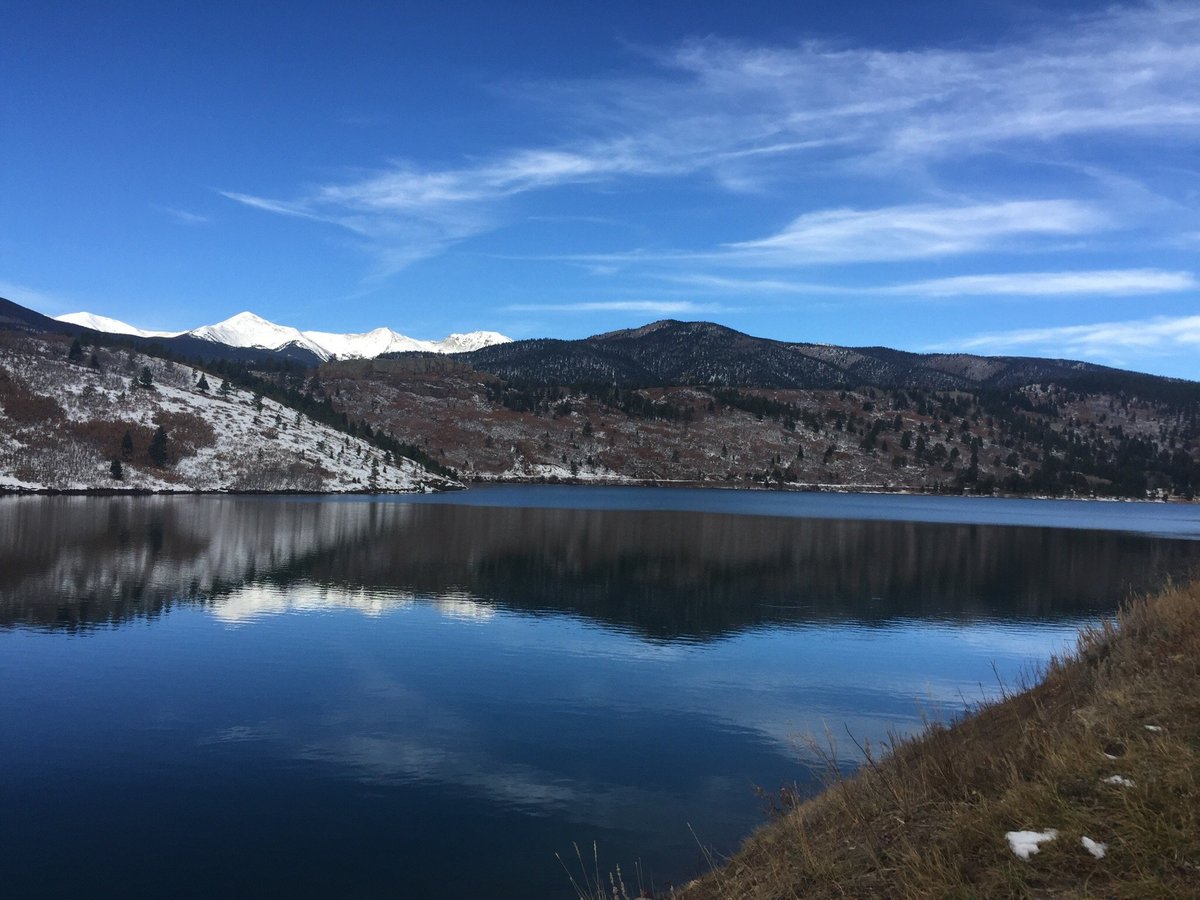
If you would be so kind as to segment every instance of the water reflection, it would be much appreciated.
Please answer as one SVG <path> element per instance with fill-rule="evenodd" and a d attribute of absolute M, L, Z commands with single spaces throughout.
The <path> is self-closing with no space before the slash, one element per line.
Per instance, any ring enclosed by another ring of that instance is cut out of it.
<path fill-rule="evenodd" d="M 1117 533 L 976 525 L 739 516 L 700 511 L 542 509 L 343 499 L 206 497 L 62 498 L 0 499 L 0 805 L 8 894 L 84 896 L 98 884 L 129 895 L 444 896 L 573 896 L 553 856 L 598 842 L 605 863 L 642 864 L 661 886 L 693 876 L 702 866 L 694 836 L 726 852 L 762 819 L 752 785 L 808 784 L 819 765 L 796 739 L 830 730 L 874 742 L 974 700 L 1070 643 L 1077 624 L 1138 588 L 1193 565 L 1200 543 Z M 64 835 L 73 865 L 61 865 Z"/>
<path fill-rule="evenodd" d="M 394 502 L 218 497 L 58 498 L 0 500 L 0 624 L 79 628 L 157 615 L 177 603 L 205 605 L 227 622 L 289 609 L 353 608 L 371 614 L 429 597 L 459 615 L 486 616 L 494 609 L 569 612 L 660 639 L 707 639 L 758 625 L 810 621 L 1077 617 L 1111 609 L 1130 592 L 1191 569 L 1200 554 L 1200 544 L 1112 532 L 886 521 L 809 520 L 663 511 L 498 508 Z"/>

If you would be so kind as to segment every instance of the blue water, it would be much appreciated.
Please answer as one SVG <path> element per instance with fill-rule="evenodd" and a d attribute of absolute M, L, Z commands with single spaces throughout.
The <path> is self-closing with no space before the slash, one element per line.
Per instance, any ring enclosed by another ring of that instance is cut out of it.
<path fill-rule="evenodd" d="M 1094 507 L 1055 504 L 1057 518 L 1079 510 L 1074 525 L 1047 529 L 1041 516 L 1025 527 L 910 521 L 930 514 L 926 498 L 872 497 L 873 519 L 831 515 L 864 511 L 864 497 L 821 495 L 822 514 L 743 514 L 787 495 L 613 489 L 503 488 L 429 499 L 295 498 L 13 498 L 0 501 L 0 847 L 6 895 L 573 896 L 556 854 L 573 861 L 574 846 L 659 889 L 700 872 L 704 847 L 728 853 L 764 816 L 755 788 L 814 790 L 825 763 L 810 743 L 834 738 L 843 767 L 855 764 L 854 741 L 877 741 L 1015 686 L 1127 593 L 1194 566 L 1200 542 L 1154 536 L 1181 531 L 1176 507 L 1146 504 L 1129 530 L 1088 530 Z"/>

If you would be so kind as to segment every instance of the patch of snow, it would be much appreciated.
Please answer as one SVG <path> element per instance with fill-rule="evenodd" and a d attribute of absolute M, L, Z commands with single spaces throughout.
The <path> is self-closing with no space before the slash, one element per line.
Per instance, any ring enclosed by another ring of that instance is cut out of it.
<path fill-rule="evenodd" d="M 131 335 L 143 337 L 175 337 L 184 332 L 173 332 L 145 330 L 116 319 L 82 311 L 53 317 L 58 321 L 79 326 L 93 330 L 106 333 Z"/>
<path fill-rule="evenodd" d="M 1116 774 L 1103 779 L 1104 783 L 1116 786 L 1125 787 L 1133 787 L 1136 783 L 1131 779 L 1119 774 Z"/>
<path fill-rule="evenodd" d="M 1040 851 L 1040 844 L 1054 840 L 1058 835 L 1058 831 L 1054 829 L 1048 829 L 1044 832 L 1030 831 L 1011 831 L 1006 833 L 1005 837 L 1012 852 L 1022 860 L 1027 860 L 1033 855 Z"/>
<path fill-rule="evenodd" d="M 1081 836 L 1081 845 L 1096 859 L 1103 859 L 1107 853 L 1108 845 L 1104 843 L 1096 841 L 1086 836 Z"/>
<path fill-rule="evenodd" d="M 1157 733 L 1163 732 L 1165 730 L 1162 726 L 1152 725 L 1149 724 L 1144 726 L 1145 730 L 1152 732 Z"/>
<path fill-rule="evenodd" d="M 467 333 L 453 333 L 439 341 L 431 342 L 435 348 L 435 352 L 444 353 L 451 353 L 468 352 L 494 345 L 513 342 L 508 336 L 492 331 L 475 331 Z"/>

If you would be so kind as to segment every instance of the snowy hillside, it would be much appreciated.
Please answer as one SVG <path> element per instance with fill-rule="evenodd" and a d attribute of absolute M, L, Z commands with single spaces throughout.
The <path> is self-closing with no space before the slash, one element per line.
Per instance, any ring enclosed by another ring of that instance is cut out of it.
<path fill-rule="evenodd" d="M 207 375 L 208 389 L 202 391 L 198 369 L 131 352 L 99 349 L 74 363 L 68 359 L 68 341 L 61 338 L 36 339 L 5 332 L 0 335 L 0 489 L 134 489 L 158 491 L 417 491 L 457 486 L 403 457 L 392 458 L 377 447 L 311 420 L 292 409 L 234 388 L 222 395 L 220 379 Z M 148 369 L 152 388 L 139 385 Z M 165 438 L 156 452 L 154 445 L 160 429 Z"/>
<path fill-rule="evenodd" d="M 510 343 L 511 339 L 495 331 L 478 331 L 451 334 L 438 341 L 415 339 L 383 326 L 364 333 L 337 333 L 314 331 L 301 331 L 293 327 L 276 324 L 248 311 L 240 313 L 221 322 L 177 333 L 147 331 L 118 320 L 85 312 L 75 313 L 57 317 L 61 321 L 108 333 L 135 335 L 146 337 L 166 337 L 186 335 L 235 347 L 277 350 L 290 345 L 310 351 L 322 360 L 372 358 L 388 353 L 416 351 L 438 353 L 467 352 L 502 343 Z"/>

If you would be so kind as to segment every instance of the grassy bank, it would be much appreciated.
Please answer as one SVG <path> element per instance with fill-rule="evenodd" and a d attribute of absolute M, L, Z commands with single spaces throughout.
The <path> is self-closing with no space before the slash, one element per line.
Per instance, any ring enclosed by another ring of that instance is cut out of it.
<path fill-rule="evenodd" d="M 783 813 L 750 838 L 734 858 L 679 893 L 688 900 L 715 898 L 1096 896 L 1101 897 L 1200 897 L 1200 582 L 1129 603 L 1114 622 L 1083 634 L 1072 656 L 1052 663 L 1039 685 L 986 707 L 950 727 L 934 727 L 918 738 L 898 742 L 883 758 L 868 759 L 855 777 L 832 783 L 824 793 Z M 1010 849 L 1007 832 L 1058 832 L 1025 861 Z M 1083 845 L 1084 836 L 1105 847 L 1101 859 Z"/>

